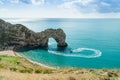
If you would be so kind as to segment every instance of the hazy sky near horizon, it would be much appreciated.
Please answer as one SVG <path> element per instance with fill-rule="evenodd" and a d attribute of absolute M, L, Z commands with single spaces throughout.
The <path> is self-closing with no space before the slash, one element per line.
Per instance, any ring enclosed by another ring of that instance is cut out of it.
<path fill-rule="evenodd" d="M 0 0 L 0 17 L 10 17 L 15 18 L 13 17 L 24 18 L 120 18 L 120 0 Z"/>

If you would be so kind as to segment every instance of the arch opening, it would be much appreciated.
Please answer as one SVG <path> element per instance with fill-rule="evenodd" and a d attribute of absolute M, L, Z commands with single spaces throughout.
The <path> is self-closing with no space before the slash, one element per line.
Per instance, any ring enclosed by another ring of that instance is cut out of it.
<path fill-rule="evenodd" d="M 57 48 L 57 43 L 55 39 L 51 37 L 52 38 L 48 38 L 48 46 L 55 45 Z"/>

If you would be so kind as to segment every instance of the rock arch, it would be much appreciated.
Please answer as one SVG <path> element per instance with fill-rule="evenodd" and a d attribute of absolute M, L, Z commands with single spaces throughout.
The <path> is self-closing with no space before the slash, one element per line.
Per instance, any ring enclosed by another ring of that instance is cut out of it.
<path fill-rule="evenodd" d="M 63 30 L 59 28 L 60 29 L 47 29 L 41 32 L 37 32 L 37 33 L 31 30 L 30 30 L 26 27 L 24 25 L 18 24 L 13 25 L 13 24 L 6 22 L 0 19 L 0 36 L 1 34 L 0 39 L 0 50 L 3 50 L 7 48 L 8 49 L 12 49 L 20 47 L 44 47 L 48 46 L 48 39 L 51 38 L 55 39 L 56 43 L 57 41 L 57 46 L 60 47 L 66 47 L 67 45 L 66 41 L 65 43 L 66 35 Z"/>
<path fill-rule="evenodd" d="M 55 39 L 56 43 L 57 41 L 57 46 L 60 47 L 66 47 L 67 45 L 66 41 L 65 43 L 66 35 L 63 30 L 59 28 L 60 29 L 46 29 L 46 30 L 39 33 L 43 38 L 40 39 L 44 39 L 42 43 L 43 46 L 47 46 L 48 44 L 49 38 L 51 38 Z"/>

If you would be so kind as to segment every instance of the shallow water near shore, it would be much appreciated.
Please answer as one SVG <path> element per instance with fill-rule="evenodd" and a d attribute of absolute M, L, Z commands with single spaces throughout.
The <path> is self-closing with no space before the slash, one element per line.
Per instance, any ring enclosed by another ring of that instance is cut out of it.
<path fill-rule="evenodd" d="M 119 61 L 120 55 L 120 36 L 119 38 L 120 32 L 120 19 L 53 19 L 55 18 L 49 19 L 14 19 L 8 18 L 10 19 L 4 19 L 13 23 L 19 23 L 23 24 L 29 28 L 30 29 L 36 32 L 39 32 L 45 29 L 50 28 L 62 28 L 65 32 L 67 37 L 66 38 L 66 42 L 67 42 L 69 46 L 63 50 L 57 48 L 57 44 L 54 39 L 50 38 L 49 41 L 49 45 L 47 50 L 41 49 L 39 49 L 31 50 L 20 53 L 20 55 L 23 55 L 31 60 L 44 64 L 48 66 L 59 67 L 63 68 L 64 67 L 73 67 L 96 68 L 120 68 L 120 59 Z"/>

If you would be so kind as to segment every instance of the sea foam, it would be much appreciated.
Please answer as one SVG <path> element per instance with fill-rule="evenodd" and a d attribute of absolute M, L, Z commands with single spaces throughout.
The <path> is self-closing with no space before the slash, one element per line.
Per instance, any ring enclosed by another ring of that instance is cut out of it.
<path fill-rule="evenodd" d="M 64 53 L 65 52 L 55 51 L 55 50 L 48 50 L 48 52 L 56 55 L 60 55 L 60 56 L 67 56 L 67 57 L 83 57 L 83 58 L 97 58 L 97 57 L 100 57 L 102 55 L 102 52 L 100 50 L 92 49 L 91 48 L 77 48 L 77 49 L 72 50 L 71 52 L 68 53 Z M 87 51 L 92 51 L 93 53 L 91 55 L 81 54 L 80 52 L 82 52 L 82 51 L 87 50 Z M 72 53 L 71 53 L 72 52 Z"/>

